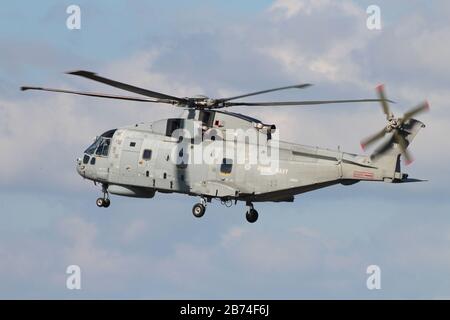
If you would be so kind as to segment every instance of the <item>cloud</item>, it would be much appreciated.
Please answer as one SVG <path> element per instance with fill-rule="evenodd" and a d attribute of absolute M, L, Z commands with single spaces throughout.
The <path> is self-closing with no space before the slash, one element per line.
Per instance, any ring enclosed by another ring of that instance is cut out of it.
<path fill-rule="evenodd" d="M 127 243 L 133 242 L 142 238 L 145 234 L 145 233 L 149 231 L 147 223 L 147 221 L 143 219 L 134 219 L 136 220 L 131 220 L 123 231 L 122 237 L 124 242 Z"/>
<path fill-rule="evenodd" d="M 328 0 L 276 0 L 272 5 L 269 10 L 272 13 L 276 15 L 281 11 L 284 15 L 284 19 L 289 19 L 301 14 L 307 15 L 318 14 L 322 13 L 325 10 L 331 8 L 336 8 L 343 11 L 344 13 L 351 14 L 359 13 L 360 9 L 350 1 L 342 1 L 338 3 Z"/>
<path fill-rule="evenodd" d="M 41 179 L 45 176 L 54 182 L 65 181 L 61 184 L 73 184 L 73 175 L 67 173 L 74 170 L 75 159 L 80 153 L 82 149 L 88 142 L 81 132 L 86 133 L 91 137 L 95 135 L 93 130 L 95 126 L 94 120 L 81 112 L 72 97 L 62 96 L 24 100 L 20 102 L 8 100 L 0 101 L 0 112 L 2 116 L 0 123 L 1 130 L 0 143 L 1 147 L 8 156 L 2 157 L 0 161 L 0 175 L 2 184 L 22 183 L 24 179 Z"/>
<path fill-rule="evenodd" d="M 221 245 L 226 248 L 228 248 L 234 244 L 235 243 L 241 240 L 242 238 L 249 230 L 245 228 L 241 227 L 233 227 L 224 234 L 222 236 Z"/>

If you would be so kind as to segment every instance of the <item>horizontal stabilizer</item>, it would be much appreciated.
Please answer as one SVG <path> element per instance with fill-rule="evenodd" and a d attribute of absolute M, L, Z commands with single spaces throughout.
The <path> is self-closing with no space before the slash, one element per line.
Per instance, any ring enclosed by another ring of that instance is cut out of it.
<path fill-rule="evenodd" d="M 429 180 L 424 180 L 412 178 L 406 178 L 402 179 L 394 182 L 397 183 L 403 183 L 420 182 L 426 182 Z"/>

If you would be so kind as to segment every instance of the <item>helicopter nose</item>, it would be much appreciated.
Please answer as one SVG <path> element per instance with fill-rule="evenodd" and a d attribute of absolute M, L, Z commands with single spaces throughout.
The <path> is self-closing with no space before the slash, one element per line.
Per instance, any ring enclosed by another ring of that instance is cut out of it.
<path fill-rule="evenodd" d="M 79 175 L 83 177 L 85 176 L 85 168 L 86 170 L 84 163 L 83 165 L 82 160 L 81 158 L 77 158 L 76 161 L 76 169 Z"/>

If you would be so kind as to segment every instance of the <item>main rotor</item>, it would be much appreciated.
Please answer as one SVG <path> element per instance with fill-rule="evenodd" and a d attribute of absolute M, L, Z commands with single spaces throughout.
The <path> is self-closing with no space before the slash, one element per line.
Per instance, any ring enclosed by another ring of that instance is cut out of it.
<path fill-rule="evenodd" d="M 218 109 L 236 106 L 295 106 L 316 105 L 338 103 L 382 102 L 386 103 L 387 100 L 383 97 L 379 99 L 323 100 L 291 101 L 254 102 L 234 101 L 239 99 L 277 91 L 292 89 L 304 89 L 310 87 L 312 84 L 307 83 L 281 87 L 258 91 L 226 98 L 221 98 L 215 99 L 204 96 L 184 97 L 182 98 L 142 88 L 113 80 L 100 76 L 93 72 L 81 70 L 77 71 L 67 72 L 67 74 L 78 76 L 102 83 L 116 88 L 140 95 L 139 97 L 118 95 L 90 92 L 27 86 L 20 87 L 22 91 L 29 90 L 37 90 L 80 95 L 94 97 L 133 101 L 144 102 L 169 104 L 178 107 L 194 109 Z"/>

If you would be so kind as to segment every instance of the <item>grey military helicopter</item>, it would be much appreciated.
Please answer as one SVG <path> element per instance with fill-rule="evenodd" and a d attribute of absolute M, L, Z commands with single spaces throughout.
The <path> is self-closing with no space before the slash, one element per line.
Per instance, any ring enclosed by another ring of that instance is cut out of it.
<path fill-rule="evenodd" d="M 429 108 L 428 102 L 424 102 L 407 112 L 401 117 L 395 117 L 390 108 L 382 86 L 377 87 L 378 99 L 257 102 L 235 101 L 243 98 L 288 89 L 305 89 L 311 84 L 302 84 L 259 91 L 227 98 L 213 99 L 203 96 L 181 98 L 149 90 L 102 77 L 90 71 L 74 71 L 67 74 L 79 76 L 137 94 L 143 97 L 115 95 L 37 87 L 22 87 L 21 90 L 38 90 L 131 101 L 169 104 L 184 109 L 181 116 L 148 123 L 141 123 L 110 130 L 97 137 L 92 145 L 85 150 L 82 158 L 77 159 L 76 170 L 83 177 L 101 185 L 103 196 L 96 200 L 97 207 L 110 207 L 110 194 L 151 199 L 157 193 L 179 193 L 198 197 L 202 200 L 193 206 L 192 213 L 198 218 L 204 215 L 207 205 L 213 198 L 228 206 L 244 200 L 247 207 L 246 218 L 252 224 L 258 219 L 258 213 L 252 204 L 258 202 L 293 202 L 295 195 L 338 184 L 351 185 L 361 181 L 380 181 L 388 183 L 400 183 L 422 181 L 417 179 L 411 179 L 401 171 L 401 155 L 409 164 L 412 158 L 407 148 L 424 124 L 412 117 Z M 274 124 L 266 124 L 259 120 L 242 114 L 221 110 L 235 106 L 299 106 L 335 103 L 357 103 L 362 102 L 380 102 L 388 124 L 380 131 L 362 141 L 361 146 L 365 148 L 384 138 L 383 143 L 370 155 L 360 155 L 275 140 L 278 130 Z M 191 161 L 196 153 L 201 154 L 200 161 Z M 249 161 L 256 158 L 265 158 L 266 162 Z M 247 134 L 242 140 L 236 132 L 243 132 Z M 241 155 L 241 161 L 237 161 L 235 154 Z M 206 153 L 208 161 L 203 157 Z"/>

